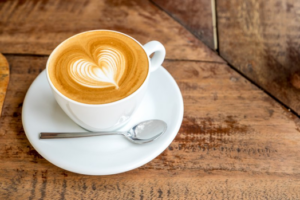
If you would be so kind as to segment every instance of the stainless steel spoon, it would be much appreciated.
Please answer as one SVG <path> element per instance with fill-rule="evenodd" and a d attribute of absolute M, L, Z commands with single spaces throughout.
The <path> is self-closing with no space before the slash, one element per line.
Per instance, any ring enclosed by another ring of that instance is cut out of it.
<path fill-rule="evenodd" d="M 150 142 L 156 139 L 161 135 L 167 130 L 167 125 L 164 121 L 160 120 L 147 120 L 149 121 L 145 121 L 141 122 L 133 127 L 128 131 L 120 132 L 74 132 L 52 133 L 44 132 L 40 133 L 40 139 L 48 139 L 69 138 L 89 137 L 93 136 L 112 135 L 122 135 L 130 141 L 137 144 L 142 144 Z"/>

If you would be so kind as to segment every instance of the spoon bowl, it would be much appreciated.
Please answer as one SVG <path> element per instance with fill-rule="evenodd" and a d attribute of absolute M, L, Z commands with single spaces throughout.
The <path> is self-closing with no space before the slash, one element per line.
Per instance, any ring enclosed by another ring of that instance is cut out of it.
<path fill-rule="evenodd" d="M 142 144 L 151 142 L 155 140 L 164 133 L 167 129 L 167 125 L 164 121 L 155 119 L 153 120 L 149 120 L 141 122 L 134 126 L 129 130 L 126 132 L 75 132 L 54 133 L 44 132 L 40 133 L 39 139 L 50 139 L 69 138 L 90 137 L 94 136 L 113 135 L 121 135 L 125 136 L 125 138 L 132 142 L 136 144 Z"/>
<path fill-rule="evenodd" d="M 132 142 L 140 144 L 147 143 L 152 141 L 156 139 L 165 132 L 167 128 L 167 124 L 163 121 L 159 120 L 149 120 L 140 123 L 136 125 L 123 135 Z"/>

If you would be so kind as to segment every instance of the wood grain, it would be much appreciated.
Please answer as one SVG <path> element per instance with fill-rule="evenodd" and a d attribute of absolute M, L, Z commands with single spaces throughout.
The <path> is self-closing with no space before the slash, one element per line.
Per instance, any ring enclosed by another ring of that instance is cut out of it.
<path fill-rule="evenodd" d="M 216 49 L 214 37 L 212 10 L 212 5 L 211 0 L 187 0 L 183 1 L 179 0 L 152 0 L 153 2 L 182 24 L 189 30 L 198 38 L 205 44 L 212 49 Z"/>
<path fill-rule="evenodd" d="M 219 44 L 220 55 L 242 73 L 296 112 L 300 115 L 300 98 L 299 94 L 300 82 L 300 42 L 299 37 L 300 23 L 300 2 L 292 0 L 273 0 L 267 1 L 249 0 L 243 1 L 231 0 L 227 1 L 217 0 Z"/>
<path fill-rule="evenodd" d="M 0 199 L 140 199 L 291 199 L 300 199 L 300 126 L 300 120 L 255 86 L 238 74 L 225 64 L 189 61 L 165 61 L 164 66 L 175 79 L 180 88 L 184 98 L 185 110 L 183 124 L 177 136 L 170 146 L 159 156 L 151 162 L 137 169 L 122 174 L 107 176 L 87 176 L 75 174 L 56 167 L 40 156 L 31 146 L 24 133 L 21 122 L 21 115 L 22 103 L 29 86 L 36 77 L 45 67 L 47 57 L 25 56 L 7 56 L 11 69 L 11 78 L 4 106 L 2 119 L 0 123 Z"/>
<path fill-rule="evenodd" d="M 220 58 L 206 47 L 184 28 L 153 4 L 146 1 L 125 1 L 121 0 L 105 1 L 36 1 L 0 1 L 0 51 L 5 52 L 11 69 L 10 78 L 0 123 L 0 199 L 300 199 L 300 120 L 262 91 L 234 71 Z M 30 144 L 25 135 L 21 121 L 21 113 L 24 97 L 31 83 L 44 68 L 49 54 L 56 45 L 69 36 L 86 30 L 99 28 L 115 29 L 130 34 L 143 43 L 153 39 L 161 41 L 167 47 L 167 59 L 163 65 L 175 79 L 180 88 L 184 98 L 185 110 L 183 123 L 177 136 L 170 146 L 159 156 L 149 163 L 137 169 L 125 173 L 108 176 L 86 176 L 72 173 L 56 167 L 39 155 Z M 297 85 L 299 77 L 296 73 L 293 77 L 293 84 Z"/>
<path fill-rule="evenodd" d="M 56 46 L 64 40 L 73 35 L 85 31 L 99 29 L 105 29 L 116 30 L 131 35 L 143 44 L 152 40 L 157 40 L 165 45 L 168 59 L 183 59 L 225 62 L 183 27 L 154 5 L 146 0 L 139 1 L 139 0 L 130 1 L 122 0 L 106 0 L 104 1 L 90 0 L 61 1 L 63 0 L 51 1 L 46 0 L 40 1 L 22 0 L 7 0 L 5 1 L 0 1 L 0 52 L 16 54 L 36 54 L 49 55 Z"/>
<path fill-rule="evenodd" d="M 9 81 L 9 66 L 7 61 L 5 57 L 0 53 L 0 116 L 1 118 L 2 108 L 4 101 L 7 89 L 7 88 Z"/>

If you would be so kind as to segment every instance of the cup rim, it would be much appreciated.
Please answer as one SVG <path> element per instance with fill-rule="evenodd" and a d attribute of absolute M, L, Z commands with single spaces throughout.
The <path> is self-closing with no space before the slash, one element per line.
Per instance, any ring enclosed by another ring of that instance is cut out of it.
<path fill-rule="evenodd" d="M 51 53 L 47 61 L 46 66 L 46 73 L 47 79 L 52 89 L 60 96 L 66 100 L 78 105 L 90 107 L 98 107 L 109 106 L 117 104 L 127 100 L 131 98 L 138 93 L 138 91 L 142 90 L 143 87 L 145 87 L 147 80 L 148 82 L 149 77 L 151 64 L 150 59 L 142 44 L 134 38 L 124 33 L 117 31 L 105 29 L 97 29 L 95 30 L 91 30 L 82 32 L 74 35 L 66 39 L 57 46 L 55 48 Z M 55 52 L 59 49 L 59 47 L 63 44 L 68 40 L 81 34 L 87 33 L 90 32 L 94 32 L 96 31 L 108 31 L 118 33 L 130 38 L 135 41 L 135 42 L 141 46 L 147 56 L 148 64 L 148 72 L 146 78 L 140 87 L 131 94 L 128 96 L 119 100 L 107 103 L 101 104 L 92 104 L 82 103 L 71 99 L 62 94 L 58 89 L 56 89 L 54 85 L 53 85 L 49 76 L 48 69 L 50 60 L 54 53 Z"/>

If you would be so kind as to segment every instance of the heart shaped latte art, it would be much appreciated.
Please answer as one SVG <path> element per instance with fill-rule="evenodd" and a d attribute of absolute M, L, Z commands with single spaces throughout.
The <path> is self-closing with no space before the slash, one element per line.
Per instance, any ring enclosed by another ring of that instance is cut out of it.
<path fill-rule="evenodd" d="M 82 54 L 73 58 L 69 64 L 69 72 L 72 79 L 79 84 L 86 87 L 95 88 L 105 88 L 114 86 L 117 90 L 119 87 L 119 82 L 123 75 L 125 71 L 125 65 L 126 67 L 125 59 L 122 53 L 117 49 L 110 47 L 102 47 L 104 46 L 94 49 L 90 56 L 86 54 Z"/>

